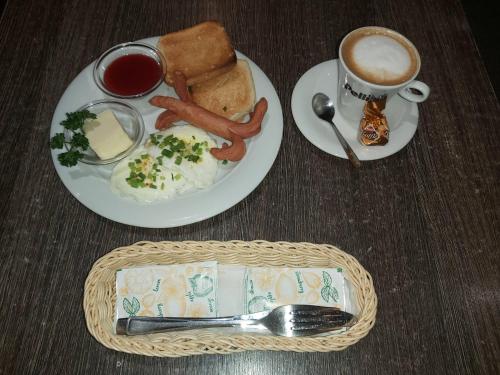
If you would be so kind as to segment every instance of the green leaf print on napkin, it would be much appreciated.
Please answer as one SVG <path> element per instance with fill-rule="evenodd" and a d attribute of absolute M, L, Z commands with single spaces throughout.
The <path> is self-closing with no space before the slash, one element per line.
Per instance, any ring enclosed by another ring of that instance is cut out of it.
<path fill-rule="evenodd" d="M 125 311 L 129 314 L 129 317 L 136 316 L 140 309 L 140 303 L 137 299 L 136 297 L 133 297 L 131 302 L 126 298 L 124 298 L 123 303 L 123 307 Z"/>
<path fill-rule="evenodd" d="M 325 287 L 326 286 L 330 286 L 332 282 L 332 278 L 331 277 L 327 272 L 323 271 L 322 274 Z"/>
<path fill-rule="evenodd" d="M 332 280 L 331 276 L 326 272 L 324 270 L 322 274 L 323 278 L 324 286 L 321 290 L 321 295 L 324 301 L 328 303 L 330 301 L 330 297 L 333 301 L 334 302 L 338 302 L 339 298 L 339 295 L 337 289 L 331 285 L 332 281 Z"/>
<path fill-rule="evenodd" d="M 267 311 L 271 310 L 271 306 L 270 306 L 267 298 L 263 296 L 256 296 L 249 301 L 247 307 L 248 313 L 254 313 L 263 311 Z"/>
<path fill-rule="evenodd" d="M 202 276 L 201 274 L 197 274 L 189 279 L 193 292 L 196 297 L 204 297 L 211 293 L 214 288 L 214 284 L 212 279 L 208 276 Z"/>

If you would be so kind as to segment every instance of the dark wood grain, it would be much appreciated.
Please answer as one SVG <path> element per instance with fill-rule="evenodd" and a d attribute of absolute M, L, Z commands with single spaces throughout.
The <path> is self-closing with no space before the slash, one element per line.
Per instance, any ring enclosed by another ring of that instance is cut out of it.
<path fill-rule="evenodd" d="M 500 109 L 458 0 L 400 2 L 396 0 L 315 1 L 312 7 L 301 1 L 85 1 L 7 1 L 0 23 L 0 374 L 214 373 L 235 374 L 349 373 L 384 374 L 500 374 L 499 189 Z M 279 92 L 284 114 L 284 134 L 280 153 L 268 176 L 248 198 L 218 216 L 196 224 L 174 229 L 142 229 L 114 223 L 87 210 L 64 188 L 53 167 L 47 143 L 52 115 L 60 97 L 72 79 L 104 50 L 117 43 L 159 35 L 208 19 L 218 19 L 225 25 L 237 49 L 245 53 L 265 71 Z M 356 345 L 340 353 L 247 352 L 225 356 L 201 356 L 172 359 L 151 358 L 115 352 L 98 344 L 86 330 L 82 307 L 83 283 L 94 261 L 114 248 L 141 240 L 278 240 L 332 243 L 353 255 L 371 272 L 380 299 L 376 327 Z M 312 66 L 337 56 L 336 46 L 342 35 L 357 26 L 380 24 L 401 31 L 418 46 L 423 62 L 420 78 L 432 87 L 431 98 L 420 106 L 420 125 L 414 139 L 401 152 L 384 159 L 366 163 L 357 171 L 346 161 L 325 154 L 306 141 L 294 124 L 290 106 L 291 93 L 298 78 Z"/>

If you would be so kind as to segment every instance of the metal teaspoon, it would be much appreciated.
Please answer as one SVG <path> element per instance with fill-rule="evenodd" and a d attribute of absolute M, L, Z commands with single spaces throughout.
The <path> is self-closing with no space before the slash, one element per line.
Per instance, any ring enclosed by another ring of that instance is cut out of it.
<path fill-rule="evenodd" d="M 332 121 L 335 114 L 335 110 L 333 101 L 326 95 L 322 93 L 318 93 L 313 96 L 312 102 L 312 106 L 315 113 L 319 118 L 330 123 L 332 126 L 343 148 L 352 164 L 357 168 L 361 166 L 360 161 L 354 152 L 340 132 L 337 127 Z"/>

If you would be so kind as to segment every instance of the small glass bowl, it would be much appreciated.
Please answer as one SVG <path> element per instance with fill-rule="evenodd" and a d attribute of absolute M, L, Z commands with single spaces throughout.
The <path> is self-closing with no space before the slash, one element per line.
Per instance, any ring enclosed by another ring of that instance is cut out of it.
<path fill-rule="evenodd" d="M 138 110 L 130 104 L 122 102 L 118 100 L 107 99 L 90 102 L 79 108 L 77 111 L 87 110 L 93 113 L 98 114 L 106 110 L 111 110 L 122 127 L 133 142 L 131 146 L 126 150 L 114 157 L 109 159 L 100 159 L 94 151 L 90 147 L 85 151 L 83 151 L 84 157 L 80 161 L 87 164 L 96 165 L 104 165 L 116 162 L 124 158 L 130 154 L 140 145 L 144 135 L 145 127 L 142 117 Z M 71 131 L 65 129 L 64 133 L 67 140 L 71 138 Z"/>
<path fill-rule="evenodd" d="M 140 98 L 150 93 L 160 86 L 163 81 L 166 68 L 166 63 L 162 54 L 158 49 L 148 44 L 137 42 L 129 42 L 114 46 L 103 53 L 95 63 L 93 71 L 93 77 L 96 84 L 104 93 L 115 98 L 128 99 Z M 109 65 L 118 58 L 127 55 L 132 55 L 134 54 L 141 54 L 149 57 L 156 61 L 160 66 L 162 73 L 156 83 L 152 87 L 145 91 L 134 95 L 121 95 L 108 90 L 104 82 L 104 74 Z"/>

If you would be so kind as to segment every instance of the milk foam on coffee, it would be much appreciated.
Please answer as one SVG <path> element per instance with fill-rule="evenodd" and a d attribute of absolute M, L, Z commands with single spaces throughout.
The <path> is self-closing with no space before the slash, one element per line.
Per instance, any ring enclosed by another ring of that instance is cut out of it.
<path fill-rule="evenodd" d="M 414 51 L 410 45 L 396 37 L 389 34 L 385 34 L 375 31 L 365 30 L 364 32 L 356 33 L 346 39 L 342 51 L 343 57 L 347 65 L 353 73 L 363 79 L 376 84 L 385 85 L 394 85 L 399 84 L 411 79 L 417 68 L 417 59 Z"/>

